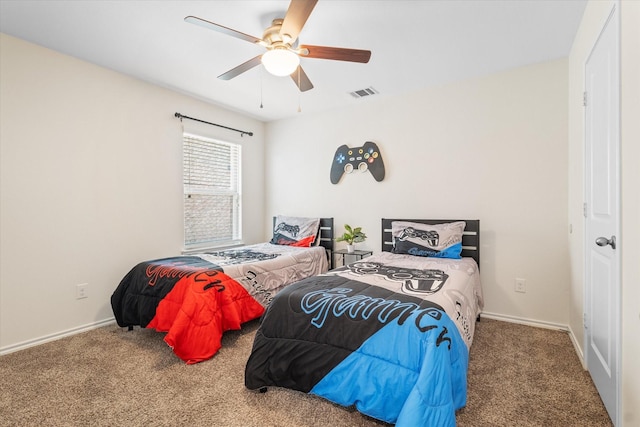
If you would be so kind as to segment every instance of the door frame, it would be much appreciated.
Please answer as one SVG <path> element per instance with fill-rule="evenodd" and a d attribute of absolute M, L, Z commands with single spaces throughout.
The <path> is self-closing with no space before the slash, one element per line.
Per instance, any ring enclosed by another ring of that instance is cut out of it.
<path fill-rule="evenodd" d="M 615 286 L 614 293 L 614 306 L 616 310 L 614 331 L 616 371 L 612 375 L 615 379 L 615 413 L 611 418 L 615 426 L 620 425 L 621 405 L 621 365 L 622 361 L 621 352 L 621 322 L 622 318 L 621 293 L 621 256 L 623 245 L 623 239 L 620 232 L 621 228 L 621 158 L 620 154 L 621 142 L 621 109 L 620 105 L 621 95 L 621 74 L 620 30 L 621 26 L 620 7 L 620 0 L 613 0 L 611 8 L 604 21 L 584 63 L 584 79 L 583 86 L 585 93 L 587 89 L 587 65 L 595 48 L 607 25 L 611 24 L 615 25 L 616 37 L 616 79 L 615 83 L 618 93 L 615 116 L 616 116 L 617 136 L 616 140 L 617 150 L 615 161 L 616 165 L 615 178 L 615 194 L 617 206 L 615 231 L 617 249 Z M 583 136 L 583 143 L 585 154 L 583 159 L 584 165 L 584 190 L 585 212 L 584 233 L 585 239 L 583 248 L 584 270 L 584 287 L 583 310 L 585 321 L 583 325 L 585 367 L 588 371 L 589 362 L 588 349 L 590 332 L 586 327 L 587 323 L 586 318 L 592 314 L 590 311 L 591 293 L 589 289 L 591 267 L 589 245 L 595 243 L 589 241 L 589 224 L 586 206 L 592 202 L 589 193 L 589 186 L 591 169 L 588 163 L 587 148 L 587 109 L 584 107 Z"/>

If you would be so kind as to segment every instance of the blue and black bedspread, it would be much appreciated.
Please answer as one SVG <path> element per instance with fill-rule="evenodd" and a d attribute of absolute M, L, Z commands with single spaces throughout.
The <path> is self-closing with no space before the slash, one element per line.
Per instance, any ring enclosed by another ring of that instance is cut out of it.
<path fill-rule="evenodd" d="M 354 406 L 361 412 L 377 419 L 402 426 L 455 426 L 455 411 L 466 404 L 468 348 L 457 327 L 440 305 L 432 301 L 394 290 L 392 281 L 379 275 L 367 275 L 368 283 L 347 268 L 303 280 L 287 288 L 277 295 L 263 317 L 245 372 L 245 386 L 254 390 L 269 386 L 283 387 L 317 395 L 344 406 Z M 378 280 L 386 286 L 374 285 Z"/>

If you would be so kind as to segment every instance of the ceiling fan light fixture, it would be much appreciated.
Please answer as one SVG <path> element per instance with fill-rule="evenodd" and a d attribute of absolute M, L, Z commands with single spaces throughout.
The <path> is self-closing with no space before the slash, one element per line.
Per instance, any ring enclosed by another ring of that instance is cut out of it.
<path fill-rule="evenodd" d="M 274 48 L 263 54 L 261 59 L 262 63 L 268 72 L 276 76 L 287 76 L 292 74 L 296 70 L 300 63 L 300 59 L 298 55 L 291 51 L 285 48 Z"/>

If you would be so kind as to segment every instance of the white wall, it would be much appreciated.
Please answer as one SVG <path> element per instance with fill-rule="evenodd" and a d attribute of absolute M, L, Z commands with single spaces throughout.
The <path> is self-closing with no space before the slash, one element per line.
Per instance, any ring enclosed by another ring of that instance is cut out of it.
<path fill-rule="evenodd" d="M 0 143 L 1 163 L 0 236 L 0 351 L 27 345 L 32 341 L 62 334 L 112 318 L 110 296 L 120 280 L 133 265 L 143 260 L 179 254 L 183 244 L 181 122 L 172 115 L 176 112 L 256 133 L 252 138 L 209 126 L 210 135 L 243 144 L 243 163 L 245 240 L 252 244 L 263 238 L 264 123 L 260 122 L 5 35 L 0 36 Z M 75 284 L 89 283 L 89 298 L 75 300 Z"/>
<path fill-rule="evenodd" d="M 640 250 L 635 242 L 640 234 L 640 169 L 638 165 L 640 158 L 640 77 L 640 2 L 624 0 L 620 2 L 621 30 L 621 229 L 620 237 L 622 302 L 621 313 L 622 331 L 621 380 L 622 402 L 621 425 L 626 426 L 640 425 L 640 312 L 640 289 L 638 282 L 640 275 Z M 574 227 L 569 239 L 571 271 L 571 295 L 569 325 L 579 344 L 579 350 L 583 353 L 584 343 L 582 320 L 584 298 L 584 219 L 582 213 L 582 204 L 584 200 L 584 115 L 582 104 L 582 93 L 584 89 L 584 65 L 615 1 L 590 1 L 587 6 L 569 57 L 569 204 L 568 209 L 569 221 Z"/>
<path fill-rule="evenodd" d="M 361 247 L 378 251 L 380 247 L 380 218 L 385 217 L 454 218 L 476 218 L 481 220 L 482 257 L 481 268 L 486 302 L 485 311 L 506 318 L 530 319 L 536 322 L 564 326 L 568 324 L 569 280 L 567 233 L 567 60 L 557 60 L 421 91 L 391 99 L 366 99 L 356 108 L 328 112 L 267 123 L 266 130 L 267 217 L 275 214 L 333 216 L 338 230 L 346 223 L 363 227 L 369 238 Z M 330 184 L 329 173 L 336 148 L 343 144 L 353 147 L 362 145 L 366 140 L 379 144 L 387 172 L 383 182 L 376 182 L 369 173 L 346 175 L 338 185 Z M 514 292 L 514 278 L 526 278 L 527 293 Z"/>

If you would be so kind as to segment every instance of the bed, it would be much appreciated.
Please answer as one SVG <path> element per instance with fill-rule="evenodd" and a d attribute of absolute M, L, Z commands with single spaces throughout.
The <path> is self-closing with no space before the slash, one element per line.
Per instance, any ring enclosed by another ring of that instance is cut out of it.
<path fill-rule="evenodd" d="M 382 252 L 320 275 L 308 278 L 289 286 L 277 295 L 262 317 L 245 370 L 245 387 L 263 392 L 270 386 L 282 387 L 316 395 L 346 407 L 354 407 L 363 414 L 399 426 L 455 426 L 455 412 L 466 404 L 468 353 L 473 340 L 475 324 L 483 305 L 479 272 L 480 250 L 479 220 L 410 220 L 382 219 Z"/>
<path fill-rule="evenodd" d="M 273 237 L 269 242 L 223 250 L 147 261 L 137 264 L 125 275 L 112 295 L 111 303 L 117 325 L 131 329 L 135 326 L 166 332 L 164 339 L 178 357 L 189 365 L 212 358 L 220 348 L 222 335 L 225 331 L 240 329 L 243 323 L 261 316 L 276 294 L 288 285 L 310 276 L 328 271 L 333 245 L 333 218 L 307 218 L 278 216 L 274 218 Z"/>

